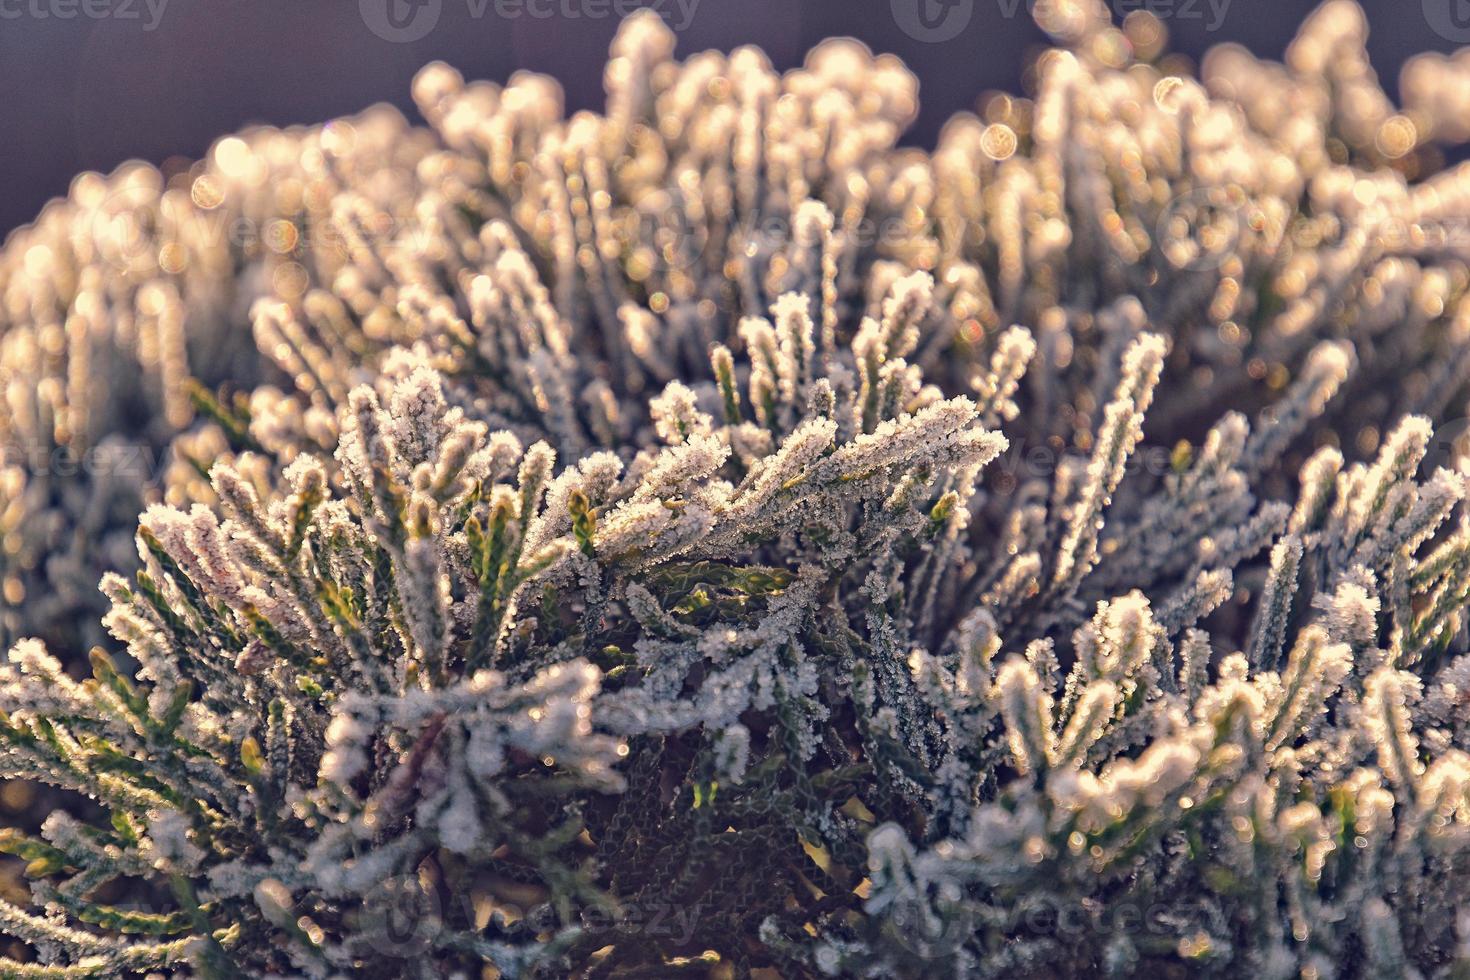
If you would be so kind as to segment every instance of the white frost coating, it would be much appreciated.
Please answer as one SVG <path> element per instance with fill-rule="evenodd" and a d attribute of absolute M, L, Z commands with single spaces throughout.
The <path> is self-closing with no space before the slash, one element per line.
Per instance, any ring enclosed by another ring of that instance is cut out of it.
<path fill-rule="evenodd" d="M 606 108 L 567 116 L 555 81 L 536 75 L 479 84 L 436 64 L 414 83 L 426 130 L 385 109 L 317 128 L 249 131 L 168 180 L 146 166 L 90 176 L 0 249 L 0 633 L 0 773 L 92 802 L 0 838 L 31 874 L 33 911 L 0 902 L 0 928 L 34 948 L 16 976 L 423 976 L 744 973 L 863 978 L 1116 975 L 1449 976 L 1465 967 L 1470 846 L 1470 546 L 1462 424 L 1470 366 L 1470 288 L 1452 231 L 1470 217 L 1470 169 L 1439 169 L 1454 122 L 1459 61 L 1420 60 L 1404 78 L 1402 111 L 1380 90 L 1365 53 L 1366 19 L 1346 0 L 1323 4 L 1277 64 L 1225 47 L 1185 80 L 1146 10 L 1114 28 L 1103 3 L 1036 4 L 1039 26 L 1065 46 L 1040 58 L 1026 99 L 997 97 L 946 124 L 933 152 L 898 145 L 918 110 L 916 81 L 896 59 L 839 39 L 782 74 L 755 48 L 675 59 L 674 34 L 648 11 L 623 25 L 605 71 Z M 241 218 L 265 233 L 249 245 L 216 232 Z M 96 451 L 70 476 L 65 453 Z"/>

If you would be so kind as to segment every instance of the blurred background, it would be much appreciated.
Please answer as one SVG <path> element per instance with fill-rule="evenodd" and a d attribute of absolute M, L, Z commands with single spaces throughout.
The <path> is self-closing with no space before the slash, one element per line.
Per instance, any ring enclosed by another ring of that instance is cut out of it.
<path fill-rule="evenodd" d="M 620 12 L 652 5 L 678 33 L 680 52 L 758 44 L 781 70 L 799 64 L 805 51 L 825 36 L 848 35 L 903 58 L 921 80 L 922 113 L 906 141 L 930 146 L 944 120 L 988 89 L 1018 90 L 1021 72 L 1043 37 L 1028 16 L 1028 0 L 104 0 L 0 0 L 0 235 L 29 220 L 81 170 L 109 170 L 130 157 L 162 164 L 171 156 L 199 157 L 215 138 L 255 121 L 278 125 L 317 122 L 385 100 L 412 114 L 408 85 L 415 71 L 429 60 L 445 59 L 471 78 L 503 79 L 518 68 L 553 73 L 565 86 L 569 111 L 601 104 L 601 67 Z M 1211 45 L 1231 40 L 1274 59 L 1318 0 L 1109 0 L 1118 15 L 1145 8 L 1158 16 L 1170 33 L 1170 48 L 1196 60 Z M 1450 51 L 1470 41 L 1470 0 L 1363 0 L 1371 27 L 1370 55 L 1390 94 L 1404 59 L 1422 50 Z"/>

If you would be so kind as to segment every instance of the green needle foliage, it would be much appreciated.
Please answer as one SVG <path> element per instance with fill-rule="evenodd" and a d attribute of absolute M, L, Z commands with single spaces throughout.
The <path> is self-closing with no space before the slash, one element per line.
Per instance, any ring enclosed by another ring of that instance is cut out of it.
<path fill-rule="evenodd" d="M 1464 81 L 1458 60 L 1413 61 L 1395 108 L 1367 68 L 1361 11 L 1333 0 L 1314 13 L 1279 65 L 1220 49 L 1191 80 L 1160 50 L 1160 23 L 1142 14 L 1115 28 L 1100 6 L 1037 4 L 1037 20 L 1060 44 L 1037 61 L 1033 91 L 952 120 L 932 154 L 895 147 L 917 109 L 916 82 L 898 62 L 839 40 L 781 76 L 753 49 L 674 60 L 672 35 L 651 15 L 624 23 L 607 69 L 607 110 L 564 117 L 554 81 L 524 74 L 499 87 L 430 65 L 414 84 L 428 130 L 376 113 L 315 129 L 227 138 L 177 187 L 153 187 L 137 228 L 107 209 L 91 177 L 0 252 L 0 432 L 25 446 L 92 445 L 114 437 L 160 448 L 159 471 L 124 484 L 135 557 L 102 547 L 115 472 L 39 473 L 21 461 L 0 473 L 0 625 L 17 639 L 0 674 L 0 776 L 50 785 L 62 804 L 34 834 L 5 828 L 0 846 L 32 882 L 30 905 L 0 901 L 0 928 L 29 948 L 0 977 L 524 977 L 1461 976 L 1470 962 L 1470 518 L 1461 421 L 1470 367 L 1470 266 L 1450 230 L 1470 216 L 1470 170 L 1440 170 L 1443 147 L 1470 136 L 1447 88 Z M 101 578 L 106 638 L 82 680 L 79 601 L 48 589 L 86 574 Z M 204 234 L 220 213 L 266 222 L 260 240 L 220 247 Z M 76 379 L 128 374 L 144 426 Z M 213 338 L 249 334 L 237 364 L 204 366 Z"/>

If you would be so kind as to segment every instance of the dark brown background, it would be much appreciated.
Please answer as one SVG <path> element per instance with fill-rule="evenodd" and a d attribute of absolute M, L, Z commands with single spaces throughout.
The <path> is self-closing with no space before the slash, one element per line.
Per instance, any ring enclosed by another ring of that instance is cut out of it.
<path fill-rule="evenodd" d="M 64 192 L 72 176 L 83 169 L 108 169 L 133 156 L 159 162 L 174 153 L 198 157 L 215 137 L 251 122 L 291 123 L 320 121 L 386 99 L 409 111 L 408 85 L 418 66 L 437 57 L 458 66 L 468 77 L 502 79 L 519 67 L 549 72 L 562 79 L 571 109 L 600 104 L 602 63 L 616 23 L 612 18 L 498 18 L 493 0 L 477 20 L 464 0 L 445 0 L 437 28 L 412 44 L 384 42 L 366 27 L 356 0 L 169 0 L 154 31 L 143 30 L 149 17 L 144 0 L 0 0 L 0 8 L 22 15 L 0 19 L 0 234 L 31 218 L 47 198 Z M 941 43 L 917 42 L 899 29 L 887 0 L 700 0 L 691 24 L 678 38 L 681 53 L 751 43 L 761 45 L 780 69 L 797 64 L 808 48 L 827 35 L 856 35 L 876 50 L 898 53 L 921 78 L 923 112 L 908 141 L 928 145 L 949 113 L 972 106 L 977 93 L 990 87 L 1014 90 L 1029 49 L 1044 41 L 1025 14 L 1025 0 L 975 0 L 970 22 L 954 39 Z M 1218 31 L 1207 30 L 1208 0 L 1112 0 L 1124 11 L 1148 3 L 1176 12 L 1168 20 L 1172 47 L 1196 56 L 1212 44 L 1230 39 L 1275 58 L 1316 0 L 1232 0 Z M 1422 3 L 1470 4 L 1467 0 L 1367 0 L 1373 62 L 1391 87 L 1403 59 L 1419 50 L 1450 50 L 1455 46 L 1430 28 Z M 129 3 L 140 19 L 34 17 L 29 4 Z"/>

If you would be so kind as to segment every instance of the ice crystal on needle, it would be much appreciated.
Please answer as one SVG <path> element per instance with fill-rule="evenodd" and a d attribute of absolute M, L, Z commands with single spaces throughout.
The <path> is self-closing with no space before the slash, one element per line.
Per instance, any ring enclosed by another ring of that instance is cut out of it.
<path fill-rule="evenodd" d="M 1470 363 L 1470 268 L 1456 227 L 1470 218 L 1470 168 L 1442 169 L 1443 147 L 1457 140 L 1459 58 L 1412 61 L 1396 108 L 1368 68 L 1362 12 L 1332 0 L 1313 13 L 1278 65 L 1224 46 L 1190 79 L 1160 52 L 1161 24 L 1141 13 L 1115 28 L 1099 5 L 1037 4 L 1036 18 L 1059 44 L 1036 61 L 1033 90 L 952 120 L 932 153 L 896 148 L 917 107 L 917 82 L 896 60 L 833 40 L 781 75 L 753 48 L 674 60 L 672 34 L 647 14 L 625 22 L 606 68 L 606 111 L 565 116 L 555 81 L 525 73 L 497 86 L 430 65 L 413 86 L 427 129 L 378 111 L 321 128 L 223 139 L 206 163 L 166 181 L 147 168 L 87 178 L 0 252 L 0 433 L 22 449 L 144 444 L 165 453 L 153 472 L 63 474 L 10 460 L 0 482 L 1 628 L 16 639 L 0 678 L 0 772 L 52 785 L 66 804 L 32 833 L 0 832 L 0 851 L 25 859 L 33 904 L 0 903 L 0 926 L 31 949 L 0 975 L 70 977 L 169 971 L 205 976 L 670 976 L 958 977 L 1072 975 L 1450 976 L 1470 967 L 1470 920 L 1448 914 L 1470 871 L 1470 531 L 1461 433 Z M 61 585 L 100 575 L 108 637 L 79 681 L 81 592 Z M 219 214 L 263 228 L 245 243 L 209 237 Z"/>

